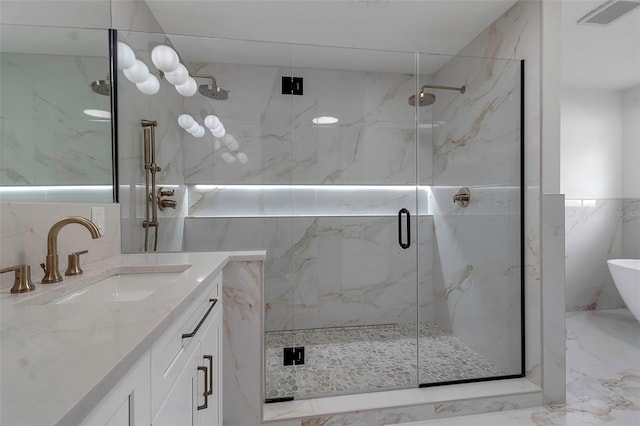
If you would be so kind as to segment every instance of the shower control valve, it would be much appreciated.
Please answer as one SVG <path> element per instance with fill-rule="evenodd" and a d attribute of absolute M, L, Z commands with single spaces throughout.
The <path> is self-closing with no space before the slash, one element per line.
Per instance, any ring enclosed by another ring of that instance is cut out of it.
<path fill-rule="evenodd" d="M 470 192 L 469 188 L 465 187 L 461 188 L 460 188 L 458 192 L 453 196 L 453 202 L 458 204 L 461 207 L 465 208 L 469 205 L 470 201 Z"/>
<path fill-rule="evenodd" d="M 175 194 L 175 189 L 164 189 L 163 187 L 159 187 L 157 193 L 157 203 L 158 207 L 162 212 L 166 208 L 171 208 L 176 209 L 178 203 L 174 200 L 160 198 L 163 197 L 169 197 Z"/>
<path fill-rule="evenodd" d="M 158 204 L 159 207 L 161 211 L 165 209 L 166 208 L 171 208 L 176 209 L 177 203 L 175 200 L 161 199 Z"/>

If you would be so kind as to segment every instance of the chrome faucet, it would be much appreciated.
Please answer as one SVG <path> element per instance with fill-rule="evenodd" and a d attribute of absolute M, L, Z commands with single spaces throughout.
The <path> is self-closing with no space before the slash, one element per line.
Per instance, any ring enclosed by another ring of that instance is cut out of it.
<path fill-rule="evenodd" d="M 76 223 L 84 226 L 90 233 L 93 239 L 100 238 L 101 235 L 96 225 L 91 221 L 83 217 L 74 216 L 61 219 L 50 228 L 47 239 L 47 247 L 46 266 L 45 263 L 40 264 L 45 273 L 45 275 L 42 280 L 42 284 L 53 283 L 59 282 L 63 280 L 62 276 L 59 271 L 58 255 L 57 250 L 57 237 L 60 230 L 65 226 L 69 224 Z"/>

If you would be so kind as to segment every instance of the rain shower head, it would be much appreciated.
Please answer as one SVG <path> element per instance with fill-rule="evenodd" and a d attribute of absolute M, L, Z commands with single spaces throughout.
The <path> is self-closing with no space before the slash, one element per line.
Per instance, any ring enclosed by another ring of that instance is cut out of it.
<path fill-rule="evenodd" d="M 464 94 L 466 90 L 466 86 L 464 85 L 460 87 L 443 86 L 433 85 L 423 85 L 420 89 L 418 96 L 419 100 L 418 107 L 426 106 L 431 105 L 435 102 L 436 98 L 434 94 L 429 92 L 423 91 L 428 88 L 433 89 L 451 90 L 458 91 L 462 94 Z M 412 106 L 416 106 L 416 95 L 412 95 L 407 102 Z"/>
<path fill-rule="evenodd" d="M 219 100 L 227 100 L 229 91 L 221 88 L 214 84 L 209 84 L 205 85 L 200 85 L 198 90 L 202 95 L 212 99 Z"/>
<path fill-rule="evenodd" d="M 205 74 L 200 74 L 192 73 L 190 77 L 203 78 L 207 78 L 211 80 L 211 84 L 199 85 L 198 91 L 204 96 L 212 99 L 219 100 L 227 100 L 228 98 L 229 91 L 225 90 L 218 86 L 215 78 L 213 75 Z"/>
<path fill-rule="evenodd" d="M 431 105 L 435 102 L 436 98 L 434 94 L 433 93 L 425 92 L 421 91 L 418 96 L 419 100 L 418 106 L 422 107 L 425 106 Z M 416 106 L 416 95 L 412 95 L 409 99 L 408 103 L 412 106 Z"/>
<path fill-rule="evenodd" d="M 97 94 L 105 96 L 109 96 L 110 94 L 110 84 L 109 80 L 95 80 L 97 81 L 93 81 L 90 85 L 92 91 Z"/>

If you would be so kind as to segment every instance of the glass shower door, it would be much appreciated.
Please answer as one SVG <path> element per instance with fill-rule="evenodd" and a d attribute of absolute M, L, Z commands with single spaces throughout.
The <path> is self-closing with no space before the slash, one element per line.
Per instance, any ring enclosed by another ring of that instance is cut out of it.
<path fill-rule="evenodd" d="M 521 62 L 497 59 L 434 55 L 419 55 L 420 85 L 428 102 L 418 110 L 419 192 L 421 239 L 418 256 L 420 268 L 430 268 L 430 272 L 420 271 L 420 276 L 431 277 L 420 282 L 420 298 L 431 302 L 419 310 L 419 382 L 421 386 L 478 381 L 493 378 L 519 377 L 523 375 L 522 260 L 523 155 Z"/>
<path fill-rule="evenodd" d="M 415 59 L 413 54 L 306 46 L 294 46 L 293 75 L 302 85 L 302 95 L 293 94 L 293 226 L 292 270 L 295 347 L 304 349 L 304 362 L 294 366 L 296 387 L 294 394 L 295 399 L 417 387 L 416 360 L 416 192 L 416 158 L 415 109 L 406 101 L 415 91 Z"/>

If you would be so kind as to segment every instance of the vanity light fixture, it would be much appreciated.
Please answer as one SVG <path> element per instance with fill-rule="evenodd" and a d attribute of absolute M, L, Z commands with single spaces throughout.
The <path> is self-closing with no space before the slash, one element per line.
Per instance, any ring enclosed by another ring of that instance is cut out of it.
<path fill-rule="evenodd" d="M 178 122 L 179 126 L 196 138 L 200 138 L 204 136 L 205 132 L 204 128 L 198 123 L 195 120 L 190 114 L 181 114 L 178 118 Z"/>
<path fill-rule="evenodd" d="M 319 116 L 321 117 L 316 117 L 312 119 L 312 123 L 317 126 L 322 125 L 329 125 L 337 123 L 339 120 L 338 118 L 329 116 Z"/>
<path fill-rule="evenodd" d="M 117 54 L 118 68 L 123 71 L 124 76 L 131 82 L 134 83 L 143 94 L 150 95 L 156 94 L 159 90 L 160 86 L 158 79 L 154 75 L 149 72 L 148 68 L 144 62 L 136 58 L 132 49 L 124 43 L 119 41 L 117 44 Z"/>
<path fill-rule="evenodd" d="M 158 45 L 153 48 L 151 54 L 151 59 L 155 67 L 161 71 L 165 73 L 170 73 L 175 71 L 180 65 L 179 58 L 177 52 L 172 48 L 168 46 L 164 45 Z"/>

